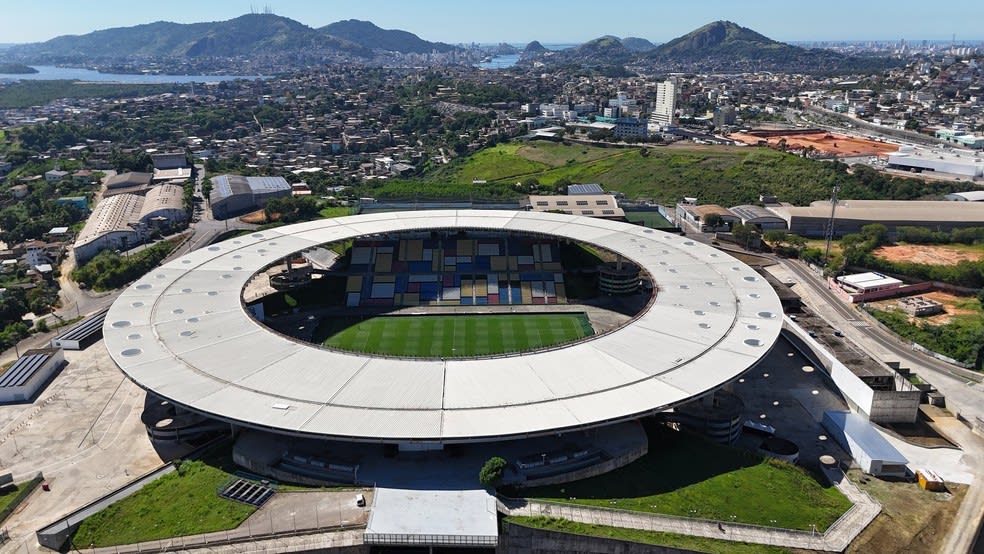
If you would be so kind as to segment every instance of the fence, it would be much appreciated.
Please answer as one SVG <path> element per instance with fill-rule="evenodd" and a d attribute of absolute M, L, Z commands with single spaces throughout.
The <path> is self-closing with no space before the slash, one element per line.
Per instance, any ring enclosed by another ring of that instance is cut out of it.
<path fill-rule="evenodd" d="M 38 472 L 35 477 L 21 485 L 14 499 L 2 510 L 0 510 L 0 522 L 4 522 L 24 500 L 44 481 L 44 477 L 42 473 Z M 2 533 L 6 533 L 5 529 Z"/>

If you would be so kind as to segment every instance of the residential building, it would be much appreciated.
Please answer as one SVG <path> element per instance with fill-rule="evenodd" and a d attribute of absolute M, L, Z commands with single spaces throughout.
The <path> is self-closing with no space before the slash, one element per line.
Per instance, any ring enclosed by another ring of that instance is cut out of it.
<path fill-rule="evenodd" d="M 673 124 L 676 107 L 677 86 L 677 82 L 671 79 L 658 84 L 657 87 L 656 98 L 651 113 L 649 121 L 651 126 L 658 129 L 669 126 Z"/>

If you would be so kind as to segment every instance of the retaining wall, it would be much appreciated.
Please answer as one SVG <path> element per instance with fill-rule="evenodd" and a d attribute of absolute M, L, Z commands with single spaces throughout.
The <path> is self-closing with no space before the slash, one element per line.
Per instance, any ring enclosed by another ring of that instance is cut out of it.
<path fill-rule="evenodd" d="M 503 522 L 496 554 L 676 554 L 680 553 L 689 554 L 695 551 L 639 543 L 532 528 L 510 522 Z"/>
<path fill-rule="evenodd" d="M 787 317 L 784 318 L 783 333 L 792 339 L 791 344 L 811 360 L 820 365 L 839 390 L 851 409 L 860 413 L 875 423 L 914 422 L 918 415 L 918 408 L 922 393 L 917 389 L 902 391 L 876 391 L 871 388 L 801 327 Z"/>

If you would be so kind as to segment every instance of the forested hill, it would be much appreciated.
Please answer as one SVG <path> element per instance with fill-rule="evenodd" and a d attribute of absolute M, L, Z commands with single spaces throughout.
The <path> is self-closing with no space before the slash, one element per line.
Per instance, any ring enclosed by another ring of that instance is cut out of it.
<path fill-rule="evenodd" d="M 444 43 L 427 41 L 408 31 L 383 29 L 368 21 L 351 19 L 336 22 L 318 29 L 328 35 L 357 44 L 366 48 L 407 53 L 429 53 L 433 51 L 446 52 L 453 50 L 454 46 Z"/>

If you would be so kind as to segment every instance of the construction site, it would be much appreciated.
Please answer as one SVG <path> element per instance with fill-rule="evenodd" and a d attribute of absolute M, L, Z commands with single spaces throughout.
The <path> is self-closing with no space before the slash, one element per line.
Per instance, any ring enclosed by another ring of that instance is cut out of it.
<path fill-rule="evenodd" d="M 898 145 L 830 132 L 822 129 L 758 129 L 730 134 L 730 138 L 751 146 L 766 146 L 786 151 L 803 152 L 812 157 L 828 157 L 839 158 L 865 156 L 885 156 L 898 150 Z"/>

